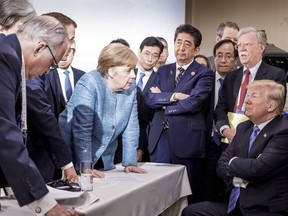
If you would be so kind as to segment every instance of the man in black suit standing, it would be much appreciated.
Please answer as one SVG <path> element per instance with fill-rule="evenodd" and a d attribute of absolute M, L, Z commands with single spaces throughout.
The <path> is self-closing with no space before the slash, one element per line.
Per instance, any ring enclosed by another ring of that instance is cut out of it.
<path fill-rule="evenodd" d="M 148 91 L 150 91 L 150 88 L 156 74 L 154 68 L 157 63 L 164 48 L 163 44 L 155 37 L 150 36 L 144 39 L 140 44 L 138 56 L 139 56 L 139 64 L 135 71 L 136 75 L 137 91 L 138 115 L 140 129 L 139 144 L 137 155 L 138 161 L 150 161 L 150 157 L 148 149 L 148 139 L 149 127 L 152 120 L 154 114 L 154 110 L 146 105 L 144 98 L 144 94 Z"/>
<path fill-rule="evenodd" d="M 76 84 L 85 72 L 71 66 L 76 50 L 75 36 L 76 34 L 77 23 L 69 17 L 61 13 L 57 12 L 52 12 L 43 15 L 51 16 L 59 20 L 65 27 L 67 31 L 69 39 L 69 47 L 66 55 L 58 64 L 58 69 L 54 69 L 50 71 L 50 73 L 46 75 L 45 80 L 45 90 L 53 112 L 58 120 L 59 114 L 65 109 L 66 105 L 70 98 Z M 69 86 L 65 85 L 70 81 L 71 87 L 71 91 Z"/>
<path fill-rule="evenodd" d="M 77 176 L 72 163 L 69 150 L 63 140 L 58 125 L 58 116 L 65 108 L 69 96 L 71 96 L 74 85 L 74 83 L 85 73 L 77 69 L 72 69 L 71 64 L 75 50 L 75 31 L 77 24 L 70 18 L 60 13 L 47 13 L 44 15 L 53 17 L 59 20 L 65 27 L 68 34 L 69 41 L 68 48 L 64 57 L 57 63 L 57 67 L 51 68 L 50 73 L 46 75 L 27 81 L 28 123 L 29 130 L 27 147 L 29 151 L 29 154 L 37 166 L 46 182 L 61 178 L 63 169 L 65 175 L 71 176 L 70 180 L 77 181 Z M 66 96 L 65 85 L 69 80 L 70 82 L 70 90 L 68 87 L 67 92 L 71 94 Z M 69 71 L 67 79 L 65 74 L 62 73 L 67 70 Z"/>
<path fill-rule="evenodd" d="M 246 93 L 245 84 L 250 83 L 254 80 L 268 79 L 273 80 L 281 84 L 286 88 L 286 74 L 282 69 L 271 66 L 262 61 L 263 54 L 265 50 L 267 42 L 267 37 L 265 33 L 252 27 L 245 27 L 240 30 L 237 36 L 238 40 L 237 44 L 238 54 L 242 67 L 231 72 L 227 75 L 223 83 L 217 106 L 216 107 L 214 116 L 217 130 L 220 134 L 228 139 L 229 143 L 231 143 L 235 134 L 235 129 L 231 129 L 228 120 L 227 113 L 230 112 L 238 113 L 242 114 L 245 109 L 245 103 L 243 103 Z"/>
<path fill-rule="evenodd" d="M 250 119 L 238 125 L 236 134 L 231 143 L 222 154 L 218 162 L 217 171 L 218 175 L 223 179 L 231 190 L 227 191 L 225 201 L 209 202 L 203 202 L 186 207 L 182 212 L 182 216 L 211 215 L 217 216 L 234 215 L 240 216 L 244 215 L 255 216 L 282 216 L 287 215 L 288 205 L 288 147 L 287 143 L 288 135 L 288 120 L 282 115 L 285 102 L 285 88 L 281 85 L 272 80 L 255 80 L 249 85 L 245 103 L 245 115 Z"/>

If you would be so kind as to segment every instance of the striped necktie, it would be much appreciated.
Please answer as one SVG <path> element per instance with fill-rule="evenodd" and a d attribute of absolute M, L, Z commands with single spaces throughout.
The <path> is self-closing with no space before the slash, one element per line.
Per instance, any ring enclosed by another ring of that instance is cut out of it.
<path fill-rule="evenodd" d="M 181 67 L 178 68 L 178 69 L 180 73 L 179 73 L 177 77 L 176 76 L 175 86 L 179 85 L 178 84 L 185 72 L 185 71 L 186 70 Z"/>

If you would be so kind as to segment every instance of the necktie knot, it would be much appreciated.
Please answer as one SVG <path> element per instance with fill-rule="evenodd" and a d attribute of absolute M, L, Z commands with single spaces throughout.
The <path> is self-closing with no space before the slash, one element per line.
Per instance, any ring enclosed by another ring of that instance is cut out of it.
<path fill-rule="evenodd" d="M 142 92 L 144 84 L 143 83 L 143 77 L 146 75 L 144 74 L 146 73 L 142 72 L 141 71 L 140 76 L 137 86 L 141 89 Z"/>
<path fill-rule="evenodd" d="M 224 79 L 223 78 L 219 78 L 219 82 L 221 87 L 224 81 Z"/>

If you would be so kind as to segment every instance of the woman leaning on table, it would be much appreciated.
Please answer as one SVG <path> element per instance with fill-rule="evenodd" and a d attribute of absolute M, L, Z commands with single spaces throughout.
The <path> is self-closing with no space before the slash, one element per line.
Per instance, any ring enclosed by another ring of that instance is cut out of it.
<path fill-rule="evenodd" d="M 114 157 L 117 146 L 117 137 L 122 133 L 123 145 L 123 150 L 122 163 L 125 172 L 145 173 L 146 171 L 137 166 L 137 153 L 139 130 L 137 114 L 137 110 L 135 76 L 134 69 L 137 63 L 137 57 L 131 49 L 121 44 L 115 43 L 104 47 L 99 56 L 97 70 L 92 71 L 82 76 L 75 87 L 73 94 L 68 103 L 66 109 L 59 117 L 59 123 L 64 140 L 69 145 L 74 161 L 77 170 L 79 170 L 80 161 L 89 160 L 98 165 L 100 161 L 103 162 L 104 170 L 115 169 Z M 104 177 L 104 174 L 94 169 L 93 173 L 95 177 Z"/>

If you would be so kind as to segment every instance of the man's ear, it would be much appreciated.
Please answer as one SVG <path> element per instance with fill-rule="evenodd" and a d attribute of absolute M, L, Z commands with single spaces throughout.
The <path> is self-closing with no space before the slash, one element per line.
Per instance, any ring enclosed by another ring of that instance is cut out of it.
<path fill-rule="evenodd" d="M 271 102 L 270 104 L 269 102 L 268 108 L 268 112 L 274 112 L 277 107 L 275 102 Z"/>
<path fill-rule="evenodd" d="M 36 57 L 40 52 L 44 51 L 46 47 L 46 43 L 44 42 L 38 42 L 36 46 L 34 47 L 33 51 L 33 55 Z"/>

